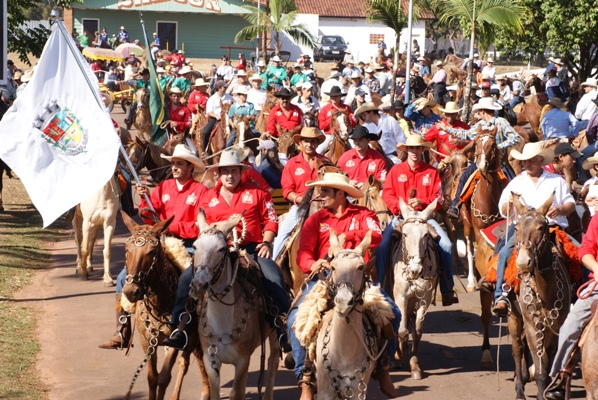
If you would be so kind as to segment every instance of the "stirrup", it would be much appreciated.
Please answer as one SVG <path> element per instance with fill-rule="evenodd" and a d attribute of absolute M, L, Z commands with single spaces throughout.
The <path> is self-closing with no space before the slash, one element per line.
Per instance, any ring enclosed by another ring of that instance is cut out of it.
<path fill-rule="evenodd" d="M 572 372 L 564 371 L 566 370 L 561 370 L 551 381 L 549 385 L 546 388 L 543 394 L 545 398 L 547 393 L 555 390 L 560 389 L 564 390 L 566 395 L 570 389 L 570 384 L 572 377 Z"/>
<path fill-rule="evenodd" d="M 169 337 L 169 339 L 172 339 L 176 332 L 181 332 L 184 334 L 185 338 L 185 343 L 183 347 L 182 345 L 182 349 L 185 349 L 187 346 L 189 341 L 187 332 L 183 329 L 184 330 L 179 330 L 178 328 L 174 330 Z"/>

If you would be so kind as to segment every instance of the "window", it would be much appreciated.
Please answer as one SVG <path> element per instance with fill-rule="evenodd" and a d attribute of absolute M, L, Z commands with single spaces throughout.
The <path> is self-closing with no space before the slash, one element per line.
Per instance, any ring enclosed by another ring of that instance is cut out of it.
<path fill-rule="evenodd" d="M 160 39 L 160 48 L 165 49 L 172 52 L 177 48 L 177 33 L 178 23 L 174 21 L 158 21 L 157 24 L 157 30 L 156 28 L 157 35 Z"/>

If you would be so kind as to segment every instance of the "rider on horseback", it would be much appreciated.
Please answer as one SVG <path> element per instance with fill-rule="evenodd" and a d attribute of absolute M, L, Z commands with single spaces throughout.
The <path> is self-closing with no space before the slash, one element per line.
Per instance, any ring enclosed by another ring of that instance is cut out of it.
<path fill-rule="evenodd" d="M 374 103 L 366 103 L 355 111 L 356 117 L 363 120 L 363 125 L 370 132 L 379 134 L 379 142 L 382 149 L 388 158 L 395 164 L 400 162 L 397 153 L 397 144 L 406 142 L 406 136 L 403 130 L 395 118 L 393 118 L 386 114 L 380 112 L 385 104 L 381 104 L 380 108 L 376 107 Z M 390 104 L 386 104 L 390 107 Z"/>
<path fill-rule="evenodd" d="M 227 83 L 221 80 L 216 82 L 215 87 L 217 91 L 208 99 L 206 107 L 206 114 L 209 118 L 207 123 L 203 131 L 203 151 L 205 152 L 208 148 L 210 136 L 215 127 L 218 122 L 223 123 L 225 121 L 220 121 L 222 110 L 222 104 L 232 104 L 234 100 L 230 95 L 225 93 L 227 87 Z"/>
<path fill-rule="evenodd" d="M 375 134 L 370 133 L 366 128 L 360 125 L 355 128 L 350 137 L 353 141 L 354 148 L 344 153 L 337 163 L 340 169 L 346 172 L 352 184 L 361 190 L 367 181 L 369 176 L 373 175 L 376 180 L 385 181 L 387 172 L 384 158 L 375 150 L 369 147 L 370 140 L 378 141 L 379 137 Z"/>
<path fill-rule="evenodd" d="M 145 68 L 141 73 L 142 79 L 136 81 L 135 86 L 135 90 L 143 88 L 149 94 L 150 90 L 149 85 L 149 80 L 150 76 L 149 69 Z M 128 116 L 124 121 L 127 125 L 127 129 L 131 129 L 131 125 L 133 124 L 133 121 L 137 107 L 137 101 L 133 101 L 131 105 Z"/>

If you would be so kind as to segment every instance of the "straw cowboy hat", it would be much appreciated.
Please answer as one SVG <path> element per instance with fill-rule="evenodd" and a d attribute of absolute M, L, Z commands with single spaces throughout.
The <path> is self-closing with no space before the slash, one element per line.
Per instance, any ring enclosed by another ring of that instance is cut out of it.
<path fill-rule="evenodd" d="M 497 111 L 503 109 L 500 105 L 496 103 L 494 99 L 490 97 L 486 97 L 479 100 L 478 103 L 474 104 L 472 108 L 472 111 L 481 110 L 490 110 Z"/>
<path fill-rule="evenodd" d="M 415 111 L 420 111 L 426 107 L 432 107 L 436 106 L 437 103 L 433 100 L 429 99 L 424 100 L 426 101 L 421 101 L 416 107 Z"/>
<path fill-rule="evenodd" d="M 320 180 L 307 181 L 305 185 L 309 187 L 317 186 L 322 187 L 328 187 L 338 189 L 343 191 L 349 196 L 355 198 L 361 198 L 364 196 L 362 192 L 351 184 L 349 178 L 345 175 L 341 173 L 325 173 L 323 178 Z"/>
<path fill-rule="evenodd" d="M 209 166 L 208 169 L 212 169 L 224 167 L 239 167 L 243 170 L 252 168 L 251 166 L 241 163 L 241 158 L 238 151 L 233 148 L 226 150 L 222 151 L 220 158 L 220 163 Z"/>
<path fill-rule="evenodd" d="M 203 172 L 206 168 L 204 164 L 195 154 L 189 147 L 183 144 L 178 144 L 175 148 L 173 153 L 170 157 L 164 154 L 161 154 L 160 157 L 172 162 L 174 158 L 175 159 L 180 159 L 184 160 L 193 164 Z"/>
<path fill-rule="evenodd" d="M 258 74 L 253 74 L 249 80 L 250 82 L 254 81 L 258 81 L 262 82 L 263 80 L 263 78 Z"/>
<path fill-rule="evenodd" d="M 368 111 L 377 111 L 380 109 L 372 102 L 368 102 L 359 107 L 355 110 L 354 115 L 356 116 Z"/>
<path fill-rule="evenodd" d="M 359 72 L 355 71 L 354 70 L 351 74 L 350 78 L 353 79 L 363 79 L 363 75 Z"/>
<path fill-rule="evenodd" d="M 543 148 L 542 143 L 538 142 L 532 143 L 526 143 L 524 147 L 522 153 L 515 149 L 511 151 L 511 155 L 518 160 L 528 160 L 536 156 L 541 156 L 543 159 L 542 165 L 547 165 L 554 160 L 555 156 L 554 151 L 549 148 Z"/>
<path fill-rule="evenodd" d="M 494 62 L 493 58 L 488 58 L 487 61 L 487 63 L 493 63 Z"/>
<path fill-rule="evenodd" d="M 266 65 L 266 64 L 263 59 L 261 59 L 257 62 L 256 66 L 261 67 L 265 67 Z"/>
<path fill-rule="evenodd" d="M 193 85 L 194 87 L 209 86 L 210 84 L 210 83 L 203 80 L 203 78 L 197 78 Z"/>
<path fill-rule="evenodd" d="M 458 113 L 464 108 L 458 108 L 458 104 L 455 102 L 447 102 L 445 108 L 439 107 L 439 109 L 440 111 L 445 113 L 446 114 L 451 114 Z"/>
<path fill-rule="evenodd" d="M 440 60 L 436 62 L 435 65 L 438 66 L 442 66 L 444 65 L 442 61 L 441 62 Z"/>
<path fill-rule="evenodd" d="M 178 87 L 171 87 L 170 91 L 169 89 L 169 94 L 183 94 L 183 91 Z"/>
<path fill-rule="evenodd" d="M 238 145 L 234 145 L 230 147 L 229 146 L 228 150 L 233 150 L 237 152 L 239 156 L 239 161 L 244 161 L 249 155 L 251 151 L 249 148 L 243 148 Z"/>
<path fill-rule="evenodd" d="M 246 77 L 247 75 L 246 71 L 242 70 L 238 70 L 236 74 L 237 77 L 242 76 L 242 77 Z"/>
<path fill-rule="evenodd" d="M 247 86 L 243 85 L 239 85 L 233 92 L 233 94 L 242 94 L 247 95 L 249 90 Z"/>
<path fill-rule="evenodd" d="M 325 140 L 326 138 L 325 137 L 317 128 L 313 127 L 303 127 L 299 134 L 294 135 L 293 139 L 296 144 L 299 144 L 301 138 L 313 139 L 317 139 L 318 140 L 318 144 L 322 144 Z"/>
<path fill-rule="evenodd" d="M 373 73 L 376 71 L 370 66 L 369 66 L 363 70 L 365 71 L 363 72 L 369 73 Z"/>
<path fill-rule="evenodd" d="M 425 141 L 421 136 L 414 134 L 412 134 L 407 138 L 406 143 L 399 143 L 397 146 L 399 150 L 407 151 L 406 147 L 420 147 L 420 146 L 424 147 L 428 149 L 432 147 L 432 143 L 428 142 Z"/>
<path fill-rule="evenodd" d="M 587 78 L 585 82 L 580 85 L 583 86 L 588 86 L 597 87 L 598 85 L 598 80 L 595 78 Z"/>
<path fill-rule="evenodd" d="M 333 79 L 338 77 L 341 76 L 341 73 L 337 71 L 334 71 L 330 73 L 329 78 L 329 79 Z"/>
<path fill-rule="evenodd" d="M 192 71 L 188 66 L 185 66 L 181 68 L 178 73 L 180 75 L 184 75 Z"/>
<path fill-rule="evenodd" d="M 592 169 L 595 164 L 598 164 L 598 153 L 597 151 L 594 155 L 585 160 L 582 164 L 582 168 L 586 170 L 588 170 Z"/>
<path fill-rule="evenodd" d="M 557 97 L 553 97 L 548 103 L 552 106 L 562 110 L 567 112 L 565 104 Z"/>

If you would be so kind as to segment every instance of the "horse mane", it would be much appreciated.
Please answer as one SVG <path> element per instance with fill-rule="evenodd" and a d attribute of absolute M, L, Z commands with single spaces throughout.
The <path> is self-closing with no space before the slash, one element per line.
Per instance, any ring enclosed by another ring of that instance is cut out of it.
<path fill-rule="evenodd" d="M 167 258 L 171 262 L 182 272 L 190 266 L 192 261 L 191 257 L 187 251 L 184 245 L 182 240 L 175 237 L 169 236 L 163 236 L 161 242 Z"/>
<path fill-rule="evenodd" d="M 278 172 L 283 172 L 281 171 L 285 168 L 284 167 L 280 161 L 277 149 L 272 149 L 267 151 L 265 158 L 268 162 L 271 168 Z"/>

